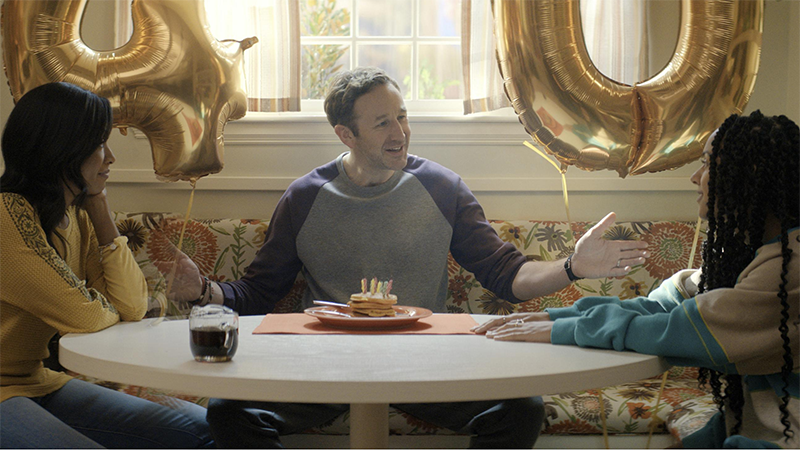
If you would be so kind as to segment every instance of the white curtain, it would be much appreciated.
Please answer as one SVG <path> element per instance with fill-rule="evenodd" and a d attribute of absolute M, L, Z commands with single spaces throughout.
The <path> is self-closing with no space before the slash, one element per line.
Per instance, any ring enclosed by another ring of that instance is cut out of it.
<path fill-rule="evenodd" d="M 461 42 L 464 88 L 464 114 L 495 110 L 504 107 L 511 106 L 503 88 L 503 82 L 496 57 L 493 18 L 491 8 L 491 0 L 462 0 L 462 37 Z"/>
<path fill-rule="evenodd" d="M 580 0 L 580 6 L 584 37 L 588 53 L 597 69 L 609 78 L 628 85 L 647 79 L 649 74 L 648 55 L 647 0 Z"/>
<path fill-rule="evenodd" d="M 230 39 L 240 40 L 252 36 L 258 37 L 259 42 L 244 52 L 249 111 L 300 111 L 300 37 L 299 4 L 297 0 L 206 0 L 205 4 L 209 26 L 214 37 L 219 40 Z M 132 32 L 130 0 L 117 0 L 117 46 L 127 42 Z"/>
<path fill-rule="evenodd" d="M 629 85 L 648 78 L 647 0 L 580 0 L 583 31 L 588 52 L 595 66 L 607 77 Z M 502 79 L 496 59 L 493 20 L 490 0 L 462 0 L 462 55 L 464 86 L 464 114 L 489 111 L 510 105 L 503 90 Z"/>

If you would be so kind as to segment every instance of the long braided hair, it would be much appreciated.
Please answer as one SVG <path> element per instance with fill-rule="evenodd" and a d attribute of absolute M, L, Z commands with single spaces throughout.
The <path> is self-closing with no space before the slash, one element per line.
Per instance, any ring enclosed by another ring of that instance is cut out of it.
<path fill-rule="evenodd" d="M 725 120 L 712 142 L 713 153 L 709 159 L 708 206 L 708 235 L 703 250 L 703 264 L 699 291 L 703 292 L 717 288 L 734 286 L 739 275 L 755 257 L 757 249 L 763 245 L 766 218 L 771 215 L 780 223 L 780 240 L 782 251 L 782 268 L 778 293 L 782 309 L 780 320 L 775 320 L 782 339 L 784 352 L 781 373 L 784 384 L 780 415 L 784 430 L 783 435 L 787 440 L 794 435 L 788 419 L 789 377 L 795 366 L 788 333 L 789 309 L 787 290 L 788 265 L 792 251 L 788 247 L 788 230 L 798 225 L 800 203 L 798 181 L 800 177 L 799 162 L 800 147 L 798 126 L 785 116 L 768 117 L 756 111 L 747 116 L 732 115 Z M 699 381 L 709 383 L 713 391 L 714 399 L 723 414 L 732 414 L 735 419 L 731 434 L 740 434 L 744 401 L 741 376 L 721 373 L 708 369 L 701 369 Z M 723 410 L 723 402 L 727 404 L 727 411 Z"/>

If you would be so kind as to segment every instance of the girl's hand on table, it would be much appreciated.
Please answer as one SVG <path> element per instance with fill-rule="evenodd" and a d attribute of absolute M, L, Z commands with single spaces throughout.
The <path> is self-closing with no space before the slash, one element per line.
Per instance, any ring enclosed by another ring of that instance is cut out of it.
<path fill-rule="evenodd" d="M 471 329 L 475 334 L 484 334 L 491 330 L 495 330 L 504 325 L 517 321 L 525 322 L 546 321 L 550 320 L 549 314 L 545 312 L 538 313 L 517 313 L 496 318 L 488 321 Z"/>
<path fill-rule="evenodd" d="M 550 343 L 551 341 L 550 337 L 554 321 L 541 321 L 519 322 L 514 322 L 510 322 L 498 328 L 486 332 L 486 336 L 491 339 L 505 341 L 520 341 Z"/>

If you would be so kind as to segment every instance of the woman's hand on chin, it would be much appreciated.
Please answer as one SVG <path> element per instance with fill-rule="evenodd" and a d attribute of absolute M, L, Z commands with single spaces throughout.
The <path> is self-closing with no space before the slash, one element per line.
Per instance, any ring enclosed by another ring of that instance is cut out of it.
<path fill-rule="evenodd" d="M 82 206 L 82 208 L 88 211 L 99 208 L 104 209 L 108 209 L 107 194 L 107 189 L 104 188 L 102 191 L 93 194 L 89 193 L 85 196 Z"/>

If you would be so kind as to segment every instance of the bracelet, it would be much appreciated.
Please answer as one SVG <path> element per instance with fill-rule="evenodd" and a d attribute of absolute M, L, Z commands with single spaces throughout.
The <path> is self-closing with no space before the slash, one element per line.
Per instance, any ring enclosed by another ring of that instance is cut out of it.
<path fill-rule="evenodd" d="M 571 259 L 574 255 L 575 254 L 570 254 L 567 258 L 564 264 L 564 268 L 568 276 L 570 281 L 575 281 L 583 279 L 584 278 L 580 277 L 576 276 L 572 270 L 572 266 Z"/>
<path fill-rule="evenodd" d="M 99 245 L 99 247 L 98 247 L 101 252 L 106 249 L 108 249 L 112 251 L 117 249 L 118 247 L 114 241 L 104 245 Z"/>
<path fill-rule="evenodd" d="M 106 249 L 110 250 L 108 251 L 113 251 L 117 249 L 118 247 L 114 241 L 104 245 L 99 245 L 98 250 L 100 257 L 100 262 L 104 261 L 103 260 L 103 254 Z"/>
<path fill-rule="evenodd" d="M 210 286 L 210 282 L 207 276 L 203 276 L 203 285 L 201 293 L 197 299 L 187 302 L 192 306 L 201 305 L 206 295 L 209 290 Z"/>

